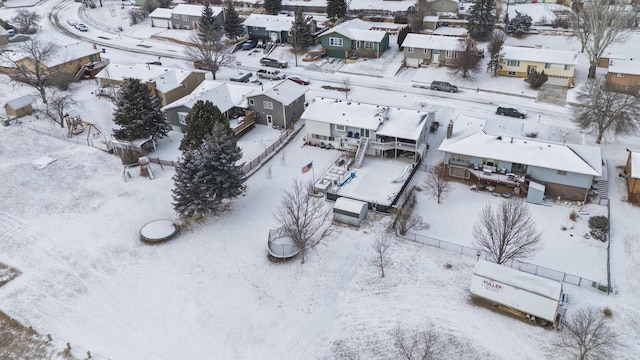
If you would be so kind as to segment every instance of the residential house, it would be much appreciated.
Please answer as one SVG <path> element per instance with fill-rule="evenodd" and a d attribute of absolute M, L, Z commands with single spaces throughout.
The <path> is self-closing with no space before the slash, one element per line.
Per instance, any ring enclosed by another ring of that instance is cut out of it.
<path fill-rule="evenodd" d="M 612 89 L 623 92 L 638 94 L 640 90 L 640 61 L 624 60 L 611 60 L 606 77 L 608 86 Z"/>
<path fill-rule="evenodd" d="M 8 116 L 17 117 L 21 117 L 32 113 L 33 109 L 32 105 L 36 100 L 30 95 L 25 95 L 8 101 L 7 102 L 4 107 L 5 111 Z"/>
<path fill-rule="evenodd" d="M 439 27 L 431 32 L 431 35 L 445 36 L 463 38 L 467 38 L 468 36 L 468 31 L 465 27 L 443 26 Z"/>
<path fill-rule="evenodd" d="M 575 69 L 578 59 L 578 51 L 568 51 L 521 47 L 503 46 L 502 51 L 504 55 L 498 71 L 498 75 L 525 78 L 528 74 L 534 70 L 540 72 L 544 71 L 548 76 L 547 85 L 554 85 L 568 87 L 572 87 Z"/>
<path fill-rule="evenodd" d="M 520 125 L 502 119 L 489 121 L 461 116 L 448 124 L 446 137 L 438 149 L 444 154 L 444 162 L 448 176 L 466 180 L 478 188 L 485 188 L 491 191 L 512 193 L 527 192 L 530 184 L 536 184 L 547 197 L 558 197 L 569 200 L 586 201 L 592 185 L 598 180 L 602 173 L 602 155 L 599 147 L 551 142 L 520 136 Z"/>
<path fill-rule="evenodd" d="M 212 80 L 205 80 L 189 95 L 173 102 L 162 108 L 166 113 L 168 120 L 172 126 L 173 130 L 185 132 L 186 126 L 186 117 L 195 103 L 200 100 L 212 102 L 230 121 L 231 128 L 234 128 L 243 121 L 247 117 L 251 117 L 250 121 L 246 120 L 247 122 L 253 123 L 253 113 L 249 110 L 247 98 L 250 94 L 258 92 L 260 88 L 250 84 L 230 82 L 228 83 Z"/>
<path fill-rule="evenodd" d="M 426 111 L 363 103 L 320 97 L 315 97 L 307 107 L 301 118 L 305 120 L 306 136 L 306 143 L 311 145 L 339 149 L 362 155 L 356 158 L 356 168 L 360 165 L 366 155 L 396 158 L 400 156 L 407 156 L 417 162 L 426 152 L 427 146 L 426 141 L 428 133 L 427 129 L 435 119 L 435 113 Z"/>
<path fill-rule="evenodd" d="M 628 201 L 637 205 L 640 205 L 640 152 L 635 152 L 627 149 L 628 153 L 628 158 L 626 164 L 625 170 L 627 178 L 628 188 Z"/>
<path fill-rule="evenodd" d="M 171 9 L 166 9 L 158 8 L 148 15 L 150 16 L 152 27 L 172 28 L 174 29 L 197 30 L 199 25 L 199 21 L 205 6 L 199 5 L 179 4 Z M 224 21 L 225 11 L 224 7 L 217 7 L 211 6 L 215 20 L 220 26 L 224 26 Z"/>
<path fill-rule="evenodd" d="M 327 56 L 339 58 L 350 58 L 355 56 L 378 58 L 389 46 L 389 35 L 386 31 L 370 30 L 375 26 L 371 23 L 358 19 L 354 19 L 342 23 L 328 30 L 320 35 L 320 41 L 324 49 Z"/>
<path fill-rule="evenodd" d="M 263 39 L 261 40 L 283 43 L 288 43 L 291 32 L 291 29 L 296 18 L 292 16 L 255 14 L 250 14 L 243 23 L 246 29 L 249 38 L 256 40 Z"/>
<path fill-rule="evenodd" d="M 295 121 L 297 121 L 305 110 L 305 93 L 309 90 L 304 86 L 296 83 L 290 80 L 286 79 L 263 91 L 253 94 L 247 96 L 249 109 L 255 113 L 255 123 L 260 124 L 285 128 L 291 127 Z"/>
<path fill-rule="evenodd" d="M 414 33 L 408 33 L 402 45 L 406 67 L 416 67 L 425 66 L 431 64 L 436 64 L 442 66 L 449 66 L 457 56 L 460 46 L 464 46 L 464 39 L 459 38 L 433 35 L 426 35 Z"/>
<path fill-rule="evenodd" d="M 0 26 L 0 46 L 3 46 L 8 44 L 9 43 L 8 41 L 9 35 L 7 30 Z"/>
<path fill-rule="evenodd" d="M 157 65 L 143 64 L 130 65 L 116 64 L 111 64 L 96 75 L 101 88 L 120 87 L 127 78 L 139 79 L 140 81 L 145 83 L 150 90 L 151 94 L 160 98 L 162 106 L 169 104 L 189 94 L 197 88 L 205 79 L 206 71 L 197 70 L 175 69 L 165 67 Z"/>

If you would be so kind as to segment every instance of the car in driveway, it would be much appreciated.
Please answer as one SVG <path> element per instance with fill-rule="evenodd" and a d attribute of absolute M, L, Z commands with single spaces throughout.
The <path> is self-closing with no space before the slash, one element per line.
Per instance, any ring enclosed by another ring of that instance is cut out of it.
<path fill-rule="evenodd" d="M 78 23 L 76 27 L 79 31 L 83 32 L 87 32 L 88 31 L 88 27 L 84 24 L 82 23 Z"/>
<path fill-rule="evenodd" d="M 526 118 L 527 114 L 527 112 L 518 108 L 514 106 L 504 105 L 499 105 L 495 113 L 499 115 L 514 117 L 522 119 Z"/>
<path fill-rule="evenodd" d="M 430 88 L 432 90 L 443 91 L 452 92 L 456 92 L 458 91 L 458 87 L 447 82 L 439 81 L 432 81 Z"/>
<path fill-rule="evenodd" d="M 245 50 L 250 50 L 256 47 L 256 41 L 252 39 L 248 39 L 250 40 L 246 40 L 242 45 L 242 49 Z"/>
<path fill-rule="evenodd" d="M 276 59 L 270 58 L 265 57 L 260 59 L 260 64 L 264 66 L 275 67 L 280 68 L 284 68 L 288 67 L 288 63 L 285 61 L 280 61 Z"/>
<path fill-rule="evenodd" d="M 301 85 L 305 85 L 305 86 L 310 84 L 310 81 L 303 79 L 302 79 L 298 77 L 290 77 L 287 79 L 297 83 Z"/>

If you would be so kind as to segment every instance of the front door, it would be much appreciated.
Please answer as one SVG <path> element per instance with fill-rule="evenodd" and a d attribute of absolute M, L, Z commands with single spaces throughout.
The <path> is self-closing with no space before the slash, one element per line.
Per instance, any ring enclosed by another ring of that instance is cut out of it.
<path fill-rule="evenodd" d="M 439 63 L 439 50 L 434 49 L 433 51 L 432 49 L 432 58 L 431 62 L 434 63 Z"/>
<path fill-rule="evenodd" d="M 536 72 L 536 66 L 528 66 L 527 69 L 527 74 L 530 74 L 534 72 L 535 70 Z"/>
<path fill-rule="evenodd" d="M 272 115 L 266 115 L 267 121 L 267 125 L 273 125 L 273 119 Z"/>

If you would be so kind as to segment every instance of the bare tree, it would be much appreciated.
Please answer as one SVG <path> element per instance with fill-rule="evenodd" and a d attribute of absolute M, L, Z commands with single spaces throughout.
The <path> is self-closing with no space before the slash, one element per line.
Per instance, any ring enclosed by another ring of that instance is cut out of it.
<path fill-rule="evenodd" d="M 0 53 L 0 55 L 10 64 L 14 72 L 11 76 L 12 80 L 25 83 L 38 91 L 44 104 L 47 103 L 46 89 L 51 85 L 51 78 L 56 75 L 56 71 L 53 72 L 45 65 L 56 56 L 59 50 L 59 44 L 52 41 L 44 41 L 34 37 L 17 45 L 18 52 L 24 53 L 26 57 L 18 59 L 11 57 L 8 52 Z M 28 60 L 28 63 L 23 62 Z"/>
<path fill-rule="evenodd" d="M 409 24 L 412 30 L 416 32 L 420 32 L 424 27 L 424 17 L 428 15 L 435 15 L 436 13 L 433 2 L 425 0 L 418 0 L 415 5 L 416 9 L 413 13 L 409 14 Z"/>
<path fill-rule="evenodd" d="M 206 41 L 201 38 L 195 30 L 188 37 L 190 44 L 183 50 L 188 60 L 193 62 L 197 61 L 206 64 L 206 68 L 211 72 L 214 80 L 216 79 L 216 74 L 220 67 L 229 65 L 234 61 L 234 57 L 225 48 L 221 41 Z"/>
<path fill-rule="evenodd" d="M 360 356 L 356 349 L 349 345 L 346 341 L 342 340 L 338 340 L 333 343 L 332 350 L 334 355 L 334 359 L 339 360 L 359 360 Z"/>
<path fill-rule="evenodd" d="M 393 339 L 393 344 L 396 350 L 397 358 L 409 360 L 426 360 L 439 359 L 443 354 L 443 345 L 437 332 L 431 327 L 425 330 L 416 329 L 412 331 L 408 331 L 399 325 L 390 332 Z"/>
<path fill-rule="evenodd" d="M 554 341 L 553 346 L 560 350 L 579 360 L 601 359 L 606 359 L 611 357 L 611 349 L 615 348 L 618 342 L 616 334 L 607 323 L 607 319 L 593 307 L 578 309 L 566 324 L 558 339 Z"/>
<path fill-rule="evenodd" d="M 352 84 L 351 80 L 349 77 L 345 77 L 342 81 L 343 86 L 343 90 L 345 93 L 345 97 L 348 101 L 348 95 L 351 90 Z"/>
<path fill-rule="evenodd" d="M 73 97 L 71 93 L 65 93 L 59 92 L 55 90 L 51 90 L 49 96 L 50 100 L 47 105 L 46 112 L 49 117 L 63 128 L 64 128 L 64 116 L 68 111 L 69 107 L 75 107 L 79 105 L 77 101 Z"/>
<path fill-rule="evenodd" d="M 376 267 L 380 270 L 380 274 L 383 279 L 385 276 L 385 268 L 391 266 L 393 262 L 389 256 L 388 251 L 391 245 L 389 237 L 385 234 L 378 234 L 372 243 L 372 247 L 374 251 L 374 255 L 372 257 L 369 261 L 369 264 Z"/>
<path fill-rule="evenodd" d="M 494 211 L 490 204 L 483 209 L 479 223 L 474 226 L 473 231 L 477 248 L 484 252 L 488 253 L 492 260 L 499 264 L 512 260 L 524 259 L 534 254 L 541 247 L 542 233 L 537 231 L 535 223 L 529 212 L 527 205 L 522 200 L 504 200 Z"/>
<path fill-rule="evenodd" d="M 603 138 L 607 132 L 611 132 L 614 136 L 635 133 L 640 126 L 640 98 L 633 96 L 612 91 L 603 85 L 602 80 L 590 80 L 582 90 L 577 94 L 578 104 L 573 106 L 575 111 L 573 121 L 582 129 L 596 135 L 596 143 L 600 144 Z"/>
<path fill-rule="evenodd" d="M 393 223 L 391 228 L 396 228 L 401 235 L 405 235 L 410 230 L 420 230 L 429 228 L 429 224 L 425 222 L 421 216 L 412 214 L 414 208 L 417 200 L 414 191 L 415 188 L 412 188 L 403 204 L 398 210 L 398 214 Z"/>
<path fill-rule="evenodd" d="M 463 79 L 473 79 L 476 72 L 480 69 L 481 60 L 483 57 L 482 53 L 476 47 L 475 41 L 470 38 L 467 38 L 460 42 L 451 65 L 451 73 L 455 75 L 461 75 Z"/>
<path fill-rule="evenodd" d="M 502 60 L 504 56 L 502 50 L 505 40 L 505 33 L 500 30 L 494 30 L 489 40 L 489 44 L 487 45 L 487 49 L 490 57 L 489 61 L 487 65 L 487 71 L 491 72 L 494 77 L 498 76 L 498 71 Z"/>
<path fill-rule="evenodd" d="M 446 195 L 446 194 L 452 190 L 450 183 L 447 179 L 444 172 L 446 170 L 442 164 L 440 165 L 431 167 L 428 172 L 424 183 L 426 188 L 427 194 L 432 198 L 436 198 L 439 205 L 442 200 Z"/>
<path fill-rule="evenodd" d="M 612 44 L 625 41 L 631 33 L 631 27 L 635 20 L 636 14 L 632 11 L 628 11 L 624 9 L 624 5 L 620 0 L 606 1 L 599 0 L 595 1 L 584 2 L 584 6 L 572 15 L 571 25 L 574 37 L 579 38 L 584 52 L 586 50 L 590 64 L 588 78 L 593 79 L 596 77 L 596 70 L 599 59 L 606 49 Z"/>
<path fill-rule="evenodd" d="M 25 9 L 18 9 L 15 14 L 17 14 L 11 19 L 17 26 L 19 32 L 23 33 L 32 34 L 37 31 L 38 23 L 41 19 L 41 15 L 35 12 Z"/>
<path fill-rule="evenodd" d="M 304 183 L 302 180 L 295 179 L 291 190 L 285 192 L 282 199 L 280 207 L 274 215 L 276 220 L 280 223 L 286 234 L 300 251 L 301 259 L 301 263 L 304 264 L 307 250 L 311 249 L 317 245 L 331 233 L 331 209 L 325 206 L 321 197 L 312 196 L 312 191 L 311 184 Z"/>

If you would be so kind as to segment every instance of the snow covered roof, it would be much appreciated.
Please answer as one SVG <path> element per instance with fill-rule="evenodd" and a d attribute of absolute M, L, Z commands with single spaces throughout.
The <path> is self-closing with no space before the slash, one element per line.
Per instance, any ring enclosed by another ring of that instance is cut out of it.
<path fill-rule="evenodd" d="M 99 49 L 94 49 L 90 43 L 84 42 L 79 42 L 71 44 L 62 46 L 58 48 L 56 53 L 49 59 L 44 63 L 47 67 L 51 67 L 63 64 L 92 55 L 101 53 Z"/>
<path fill-rule="evenodd" d="M 514 60 L 531 61 L 544 63 L 563 64 L 576 65 L 578 60 L 578 51 L 570 51 L 556 50 L 521 47 L 503 46 L 504 60 Z"/>
<path fill-rule="evenodd" d="M 247 18 L 243 23 L 243 25 L 247 26 L 264 28 L 269 31 L 287 31 L 291 29 L 294 23 L 295 19 L 294 17 L 286 16 L 269 15 L 261 14 L 250 14 Z"/>
<path fill-rule="evenodd" d="M 630 170 L 631 168 L 631 174 L 628 175 L 632 177 L 633 178 L 640 178 L 640 153 L 636 152 L 630 151 L 631 163 Z"/>
<path fill-rule="evenodd" d="M 551 299 L 559 300 L 562 293 L 562 284 L 559 282 L 531 274 L 502 265 L 499 265 L 479 258 L 474 271 L 474 274 L 522 289 L 525 289 Z"/>
<path fill-rule="evenodd" d="M 353 40 L 365 41 L 380 42 L 385 36 L 387 32 L 380 30 L 371 30 L 374 26 L 374 24 L 358 19 L 354 19 L 342 23 L 330 29 L 321 36 L 333 33 L 337 33 L 345 36 Z"/>
<path fill-rule="evenodd" d="M 205 7 L 201 5 L 179 4 L 173 8 L 171 12 L 173 14 L 185 15 L 197 17 L 201 16 L 204 8 Z M 214 17 L 218 15 L 223 11 L 222 7 L 211 6 L 212 11 Z"/>
<path fill-rule="evenodd" d="M 197 70 L 174 69 L 156 65 L 138 64 L 134 65 L 114 64 L 112 63 L 98 73 L 95 78 L 102 79 L 109 79 L 117 81 L 122 81 L 127 78 L 131 78 L 138 79 L 145 82 L 155 82 L 157 91 L 165 93 L 181 86 L 183 81 L 190 75 L 195 72 L 203 74 L 203 79 L 206 72 Z"/>
<path fill-rule="evenodd" d="M 451 50 L 457 50 L 460 43 L 465 40 L 456 37 L 452 37 L 433 35 L 426 35 L 414 33 L 408 33 L 401 47 L 408 47 L 426 49 Z"/>
<path fill-rule="evenodd" d="M 395 108 L 379 105 L 367 104 L 329 98 L 315 97 L 302 115 L 305 120 L 309 120 L 364 129 L 373 130 L 380 135 L 417 140 L 425 126 L 425 122 L 428 112 L 401 108 Z"/>
<path fill-rule="evenodd" d="M 254 86 L 241 83 L 228 83 L 211 80 L 205 80 L 190 94 L 169 104 L 162 109 L 166 110 L 183 106 L 190 108 L 199 100 L 212 102 L 216 106 L 224 113 L 234 107 L 247 108 L 247 96 L 257 90 Z"/>
<path fill-rule="evenodd" d="M 451 138 L 445 138 L 438 151 L 499 160 L 545 168 L 595 176 L 600 176 L 601 170 L 602 155 L 599 147 L 571 144 L 562 144 L 547 142 L 535 139 L 518 137 L 507 132 L 502 134 L 496 133 L 492 134 L 484 131 L 484 121 L 465 117 L 456 119 Z"/>
<path fill-rule="evenodd" d="M 611 60 L 608 70 L 609 72 L 614 73 L 626 74 L 635 75 L 640 75 L 640 61 L 626 60 Z"/>
<path fill-rule="evenodd" d="M 290 104 L 304 95 L 308 90 L 307 88 L 291 80 L 285 79 L 274 86 L 268 89 L 264 90 L 261 94 L 262 94 L 281 103 L 286 106 Z M 255 96 L 260 94 L 253 94 L 250 96 Z"/>
<path fill-rule="evenodd" d="M 334 209 L 342 210 L 349 213 L 358 214 L 362 211 L 362 208 L 367 206 L 366 202 L 359 201 L 344 197 L 341 197 L 335 200 Z"/>
<path fill-rule="evenodd" d="M 26 106 L 34 103 L 35 99 L 30 95 L 25 95 L 20 97 L 7 101 L 7 105 L 13 109 L 19 109 Z"/>
<path fill-rule="evenodd" d="M 433 35 L 450 36 L 463 37 L 467 36 L 468 32 L 468 30 L 464 27 L 443 26 L 445 27 L 438 27 L 437 29 L 433 30 L 431 34 Z"/>
<path fill-rule="evenodd" d="M 154 11 L 149 14 L 150 19 L 151 18 L 170 19 L 172 15 L 172 9 L 166 8 L 156 8 Z"/>

